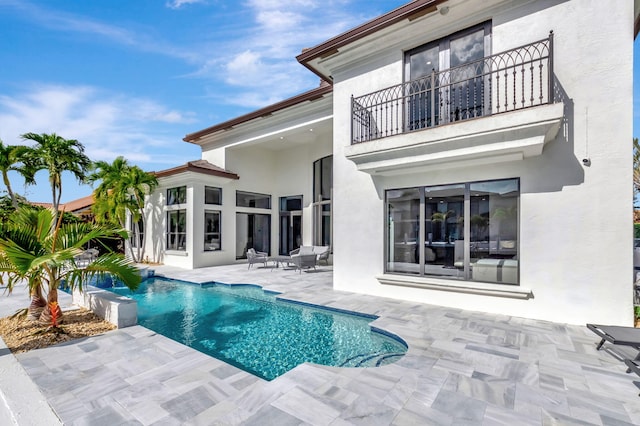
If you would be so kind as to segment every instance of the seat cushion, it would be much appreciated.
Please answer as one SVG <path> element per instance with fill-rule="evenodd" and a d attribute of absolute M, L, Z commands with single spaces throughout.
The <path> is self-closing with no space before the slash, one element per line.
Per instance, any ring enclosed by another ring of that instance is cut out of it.
<path fill-rule="evenodd" d="M 312 254 L 314 253 L 313 248 L 313 246 L 300 246 L 298 255 L 305 255 Z"/>

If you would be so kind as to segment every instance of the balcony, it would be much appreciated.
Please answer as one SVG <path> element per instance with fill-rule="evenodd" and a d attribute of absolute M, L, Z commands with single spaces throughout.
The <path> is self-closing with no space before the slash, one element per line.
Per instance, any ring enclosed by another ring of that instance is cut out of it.
<path fill-rule="evenodd" d="M 346 147 L 345 155 L 357 164 L 360 170 L 372 173 L 391 173 L 417 166 L 456 162 L 464 166 L 468 161 L 489 163 L 514 160 L 541 154 L 544 143 L 555 138 L 563 117 L 563 104 L 554 104 L 553 87 L 553 33 L 549 37 L 517 48 L 492 55 L 477 61 L 432 73 L 424 77 L 352 99 L 352 125 L 351 146 Z"/>

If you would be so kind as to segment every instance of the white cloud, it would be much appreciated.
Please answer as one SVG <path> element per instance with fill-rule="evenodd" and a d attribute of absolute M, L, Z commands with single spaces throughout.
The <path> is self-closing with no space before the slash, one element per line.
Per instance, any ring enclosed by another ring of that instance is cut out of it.
<path fill-rule="evenodd" d="M 322 1 L 318 0 L 248 0 L 243 5 L 251 15 L 255 24 L 246 30 L 238 39 L 216 47 L 214 58 L 205 60 L 193 76 L 220 79 L 232 87 L 233 95 L 229 96 L 212 95 L 223 102 L 254 108 L 263 106 L 297 94 L 315 87 L 319 84 L 319 78 L 298 64 L 295 58 L 305 47 L 311 47 L 363 22 L 367 19 L 349 9 L 347 0 Z"/>
<path fill-rule="evenodd" d="M 264 64 L 262 63 L 260 54 L 249 50 L 236 54 L 226 65 L 226 77 L 225 79 L 228 84 L 244 86 L 248 85 L 253 86 L 252 82 L 254 82 L 261 79 L 261 73 L 264 69 Z"/>
<path fill-rule="evenodd" d="M 185 5 L 200 3 L 204 3 L 206 1 L 202 0 L 171 0 L 173 1 L 168 1 L 166 4 L 167 7 L 174 9 L 178 9 Z"/>
<path fill-rule="evenodd" d="M 249 0 L 235 4 L 233 15 L 210 15 L 210 30 L 201 33 L 180 45 L 166 40 L 148 28 L 127 28 L 104 23 L 86 16 L 69 13 L 47 8 L 24 1 L 0 0 L 0 4 L 16 9 L 31 22 L 59 31 L 70 31 L 99 36 L 135 49 L 181 59 L 194 68 L 193 72 L 186 73 L 182 78 L 199 78 L 222 83 L 214 97 L 224 103 L 238 105 L 243 99 L 249 102 L 243 105 L 251 108 L 263 106 L 275 99 L 280 100 L 313 88 L 318 85 L 318 78 L 296 62 L 295 57 L 304 48 L 313 46 L 363 22 L 370 17 L 353 12 L 353 0 Z M 180 8 L 193 3 L 220 3 L 204 0 L 168 0 L 166 6 Z M 172 114 L 167 116 L 180 120 L 180 115 Z M 249 23 L 239 16 L 251 16 Z"/>
<path fill-rule="evenodd" d="M 40 133 L 56 133 L 67 139 L 76 139 L 84 145 L 88 156 L 94 160 L 111 160 L 121 154 L 133 162 L 174 164 L 191 159 L 192 155 L 183 159 L 176 155 L 175 146 L 182 143 L 181 138 L 187 129 L 177 134 L 174 125 L 192 123 L 195 115 L 173 110 L 148 99 L 135 99 L 127 98 L 119 94 L 107 93 L 96 88 L 84 86 L 61 86 L 48 85 L 29 88 L 24 92 L 9 96 L 0 96 L 0 138 L 7 144 L 24 144 L 19 135 L 29 132 Z"/>
<path fill-rule="evenodd" d="M 0 0 L 0 5 L 9 6 L 20 12 L 20 16 L 29 21 L 29 25 L 37 24 L 45 28 L 62 32 L 72 32 L 101 37 L 122 45 L 126 45 L 139 50 L 182 59 L 190 62 L 197 61 L 200 56 L 200 51 L 192 50 L 185 46 L 178 46 L 161 39 L 157 34 L 149 34 L 144 31 L 147 29 L 131 29 L 102 22 L 85 15 L 80 15 L 47 8 L 25 1 L 14 1 Z M 176 0 L 176 3 L 186 3 L 203 0 Z"/>

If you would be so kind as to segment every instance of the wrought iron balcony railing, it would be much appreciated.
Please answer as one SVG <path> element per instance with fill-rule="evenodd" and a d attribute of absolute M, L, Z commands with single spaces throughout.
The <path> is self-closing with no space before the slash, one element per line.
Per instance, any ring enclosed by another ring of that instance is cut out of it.
<path fill-rule="evenodd" d="M 553 102 L 553 32 L 548 38 L 456 67 L 434 72 L 427 76 L 352 99 L 352 144 L 364 142 L 450 123 L 512 111 Z"/>

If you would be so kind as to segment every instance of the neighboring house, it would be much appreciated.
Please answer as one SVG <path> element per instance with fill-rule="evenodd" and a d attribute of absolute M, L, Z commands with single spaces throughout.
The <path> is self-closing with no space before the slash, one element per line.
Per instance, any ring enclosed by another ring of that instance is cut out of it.
<path fill-rule="evenodd" d="M 185 141 L 201 145 L 203 164 L 218 171 L 214 176 L 185 167 L 159 173 L 160 185 L 148 208 L 155 216 L 154 232 L 145 238 L 164 263 L 192 268 L 230 263 L 245 257 L 247 247 L 277 255 L 303 244 L 332 245 L 335 289 L 495 313 L 573 323 L 596 322 L 632 325 L 633 262 L 632 257 L 632 91 L 633 45 L 639 2 L 486 0 L 416 0 L 304 52 L 296 59 L 329 84 L 271 106 L 186 136 Z"/>
<path fill-rule="evenodd" d="M 92 207 L 94 203 L 94 198 L 92 194 L 88 196 L 84 197 L 65 203 L 59 205 L 59 210 L 72 214 L 85 221 L 89 221 L 93 220 Z M 52 208 L 52 203 L 38 202 L 33 202 L 32 205 L 48 208 Z"/>

